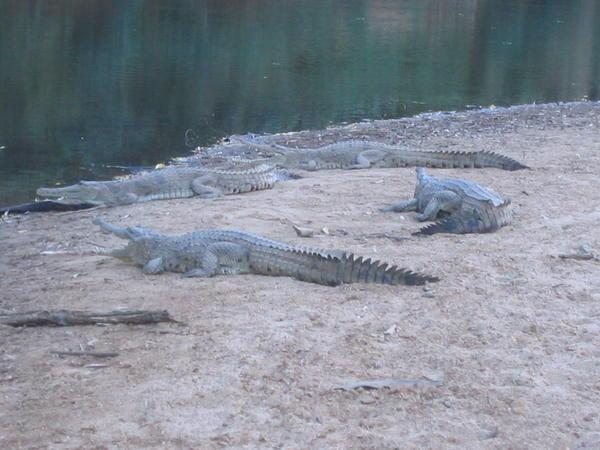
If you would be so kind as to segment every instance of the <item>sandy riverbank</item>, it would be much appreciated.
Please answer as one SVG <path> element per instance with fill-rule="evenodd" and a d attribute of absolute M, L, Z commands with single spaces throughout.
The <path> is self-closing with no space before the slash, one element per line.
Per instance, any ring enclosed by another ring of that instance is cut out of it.
<path fill-rule="evenodd" d="M 600 253 L 600 104 L 594 103 L 518 107 L 355 124 L 325 130 L 272 136 L 273 141 L 306 147 L 343 137 L 379 139 L 421 149 L 488 150 L 508 155 L 532 167 L 533 171 L 503 172 L 495 169 L 431 171 L 438 175 L 462 177 L 477 181 L 512 199 L 516 209 L 515 223 L 494 234 L 401 239 L 420 227 L 411 214 L 379 213 L 377 208 L 412 194 L 415 181 L 414 168 L 306 173 L 304 179 L 279 184 L 272 190 L 206 201 L 196 200 L 165 201 L 98 211 L 13 217 L 0 224 L 0 312 L 16 312 L 46 308 L 96 309 L 165 308 L 186 325 L 0 329 L 0 447 L 9 448 L 192 447 L 315 447 L 596 448 L 600 441 L 600 262 L 556 258 L 586 243 Z M 176 274 L 147 277 L 137 268 L 103 256 L 41 255 L 43 251 L 87 248 L 118 243 L 90 223 L 96 214 L 119 224 L 136 224 L 172 233 L 208 228 L 238 228 L 297 244 L 343 249 L 442 277 L 428 292 L 421 288 L 354 285 L 329 288 L 281 278 L 248 275 L 187 280 Z M 443 379 L 443 386 L 427 390 L 342 392 L 334 388 L 350 380 L 391 377 Z M 121 353 L 103 368 L 83 367 L 99 361 L 51 356 L 50 351 L 84 348 Z M 307 239 L 296 237 L 293 225 L 316 228 L 327 227 L 332 233 Z"/>

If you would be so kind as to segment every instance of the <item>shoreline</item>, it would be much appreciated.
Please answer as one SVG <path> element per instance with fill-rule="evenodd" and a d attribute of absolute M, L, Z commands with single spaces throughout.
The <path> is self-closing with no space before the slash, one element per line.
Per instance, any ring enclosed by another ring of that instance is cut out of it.
<path fill-rule="evenodd" d="M 414 150 L 443 150 L 454 146 L 453 138 L 475 138 L 475 135 L 511 133 L 521 129 L 557 129 L 587 127 L 600 127 L 600 101 L 581 101 L 579 102 L 562 102 L 546 104 L 527 104 L 504 107 L 491 107 L 462 111 L 443 111 L 423 113 L 414 116 L 395 119 L 369 120 L 341 125 L 333 125 L 324 129 L 297 131 L 260 135 L 262 142 L 301 148 L 313 148 L 342 140 L 374 140 L 389 144 L 396 144 Z M 261 151 L 254 151 L 243 146 L 222 141 L 214 146 L 197 148 L 192 156 L 175 158 L 177 163 L 193 162 L 199 160 L 209 163 L 203 156 L 252 157 L 261 157 Z"/>

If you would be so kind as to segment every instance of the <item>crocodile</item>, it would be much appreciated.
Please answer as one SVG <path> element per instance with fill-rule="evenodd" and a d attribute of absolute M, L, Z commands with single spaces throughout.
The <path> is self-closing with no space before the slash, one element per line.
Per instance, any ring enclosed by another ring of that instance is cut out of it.
<path fill-rule="evenodd" d="M 119 227 L 96 217 L 93 222 L 106 231 L 129 241 L 125 247 L 116 249 L 97 249 L 94 253 L 115 257 L 141 266 L 144 274 L 157 274 L 165 272 L 178 272 L 187 277 L 210 277 L 220 274 L 242 274 L 247 273 L 278 276 L 289 276 L 302 281 L 331 286 L 347 283 L 369 283 L 395 285 L 419 285 L 439 281 L 437 277 L 424 275 L 369 259 L 365 259 L 343 251 L 305 248 L 271 240 L 248 232 L 233 230 L 213 230 L 197 231 L 175 236 L 165 235 L 153 230 L 137 227 Z"/>
<path fill-rule="evenodd" d="M 127 178 L 107 181 L 83 181 L 74 185 L 57 188 L 38 188 L 37 195 L 44 197 L 59 198 L 66 202 L 79 202 L 101 206 L 113 206 L 124 205 L 155 200 L 185 198 L 197 196 L 201 198 L 212 198 L 224 195 L 235 194 L 272 188 L 277 181 L 291 175 L 284 174 L 276 170 L 274 166 L 264 164 L 251 169 L 242 171 L 212 169 L 201 167 L 177 167 L 173 166 L 131 176 Z"/>
<path fill-rule="evenodd" d="M 489 167 L 512 171 L 529 168 L 509 157 L 488 151 L 467 152 L 459 151 L 417 151 L 373 141 L 350 140 L 333 143 L 316 148 L 297 149 L 275 144 L 266 144 L 255 138 L 247 135 L 231 137 L 233 140 L 275 155 L 273 159 L 278 165 L 287 169 L 301 169 L 309 171 L 336 169 L 364 169 L 372 167 L 383 168 L 419 166 L 437 168 L 484 168 Z"/>
<path fill-rule="evenodd" d="M 380 210 L 397 212 L 410 211 L 418 211 L 416 216 L 419 221 L 438 220 L 434 223 L 421 229 L 413 234 L 418 235 L 430 235 L 438 233 L 452 233 L 456 234 L 493 232 L 510 223 L 512 216 L 511 202 L 502 198 L 496 193 L 473 182 L 459 179 L 447 178 L 439 179 L 427 174 L 424 168 L 416 168 L 417 180 L 414 197 L 409 200 L 393 204 Z"/>

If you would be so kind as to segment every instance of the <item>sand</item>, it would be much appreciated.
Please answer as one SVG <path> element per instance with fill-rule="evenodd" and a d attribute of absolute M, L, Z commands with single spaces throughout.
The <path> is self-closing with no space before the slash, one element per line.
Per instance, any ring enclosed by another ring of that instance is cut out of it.
<path fill-rule="evenodd" d="M 167 309 L 184 324 L 133 325 L 14 329 L 0 326 L 0 447 L 5 448 L 578 448 L 600 448 L 600 261 L 559 258 L 560 254 L 573 254 L 583 244 L 600 253 L 600 124 L 600 104 L 585 103 L 515 107 L 345 125 L 324 130 L 273 136 L 273 141 L 310 145 L 342 137 L 375 138 L 423 149 L 492 150 L 515 158 L 532 167 L 529 171 L 506 172 L 494 169 L 432 170 L 435 175 L 461 177 L 479 182 L 511 199 L 516 209 L 514 224 L 488 235 L 438 235 L 421 239 L 409 235 L 421 226 L 411 213 L 379 213 L 378 208 L 412 195 L 415 181 L 414 168 L 303 173 L 303 179 L 278 184 L 273 190 L 211 200 L 174 200 L 85 212 L 41 214 L 5 218 L 0 225 L 0 313 L 45 309 Z M 119 224 L 140 225 L 172 234 L 207 228 L 236 228 L 303 245 L 343 249 L 441 277 L 441 282 L 425 287 L 354 285 L 323 287 L 286 278 L 248 275 L 186 280 L 176 273 L 145 277 L 139 268 L 108 257 L 76 254 L 95 245 L 114 246 L 119 240 L 101 232 L 90 222 L 95 215 Z M 336 388 L 350 381 L 384 378 L 429 380 L 438 386 L 344 391 Z M 118 351 L 119 357 L 105 360 L 51 355 L 52 350 Z M 330 231 L 310 238 L 297 237 L 292 225 Z M 68 251 L 74 254 L 41 254 L 50 251 Z"/>

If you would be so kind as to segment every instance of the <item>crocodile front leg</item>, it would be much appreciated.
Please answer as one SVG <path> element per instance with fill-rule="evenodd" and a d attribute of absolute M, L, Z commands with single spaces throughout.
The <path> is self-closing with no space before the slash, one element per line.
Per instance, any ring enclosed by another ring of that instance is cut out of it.
<path fill-rule="evenodd" d="M 306 161 L 302 161 L 299 163 L 299 167 L 303 170 L 310 171 L 314 171 L 318 170 L 318 165 L 316 161 L 314 160 L 308 160 Z"/>
<path fill-rule="evenodd" d="M 359 153 L 356 158 L 356 163 L 348 168 L 351 169 L 367 169 L 371 167 L 371 165 L 382 160 L 385 156 L 384 152 L 377 150 L 367 150 Z"/>
<path fill-rule="evenodd" d="M 185 277 L 210 277 L 214 276 L 217 272 L 218 262 L 218 258 L 216 254 L 211 251 L 209 247 L 202 256 L 201 261 L 201 266 L 189 270 L 182 275 Z"/>
<path fill-rule="evenodd" d="M 149 275 L 161 274 L 165 270 L 163 258 L 159 257 L 150 260 L 143 266 L 142 270 L 144 274 Z"/>
<path fill-rule="evenodd" d="M 413 198 L 413 199 L 402 201 L 380 209 L 381 212 L 395 212 L 416 211 L 418 204 L 418 199 Z"/>
<path fill-rule="evenodd" d="M 215 175 L 204 175 L 193 180 L 191 184 L 192 189 L 196 195 L 202 198 L 214 198 L 219 197 L 223 195 L 222 189 L 218 187 L 218 181 Z"/>
<path fill-rule="evenodd" d="M 186 277 L 210 277 L 219 274 L 236 274 L 249 272 L 249 250 L 245 247 L 236 243 L 226 242 L 216 242 L 208 246 L 201 260 L 201 266 L 190 270 L 183 275 Z"/>
<path fill-rule="evenodd" d="M 416 216 L 419 221 L 435 220 L 441 210 L 448 213 L 452 213 L 460 208 L 461 202 L 461 197 L 457 194 L 451 191 L 441 191 L 434 194 L 426 206 L 422 214 L 417 214 Z"/>
<path fill-rule="evenodd" d="M 113 202 L 109 202 L 109 204 L 118 205 L 116 206 L 124 205 L 128 205 L 136 203 L 141 200 L 135 193 L 129 192 L 120 192 L 116 197 L 115 201 Z"/>

